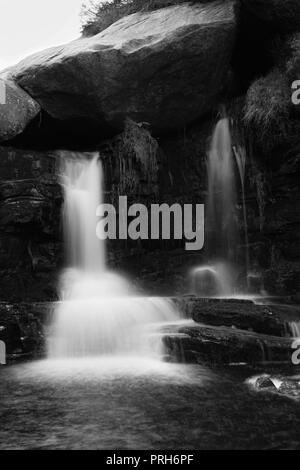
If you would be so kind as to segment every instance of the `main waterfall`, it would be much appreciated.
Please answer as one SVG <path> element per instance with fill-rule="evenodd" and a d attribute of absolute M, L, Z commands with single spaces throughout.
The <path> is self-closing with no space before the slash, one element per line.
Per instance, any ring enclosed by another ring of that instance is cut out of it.
<path fill-rule="evenodd" d="M 131 356 L 159 358 L 163 355 L 163 347 L 158 328 L 161 323 L 177 320 L 179 315 L 172 302 L 166 299 L 141 297 L 137 296 L 127 280 L 107 270 L 105 259 L 105 242 L 98 239 L 96 235 L 96 208 L 102 202 L 103 184 L 103 174 L 99 155 L 87 156 L 75 154 L 71 159 L 62 154 L 62 163 L 61 167 L 64 196 L 63 218 L 68 267 L 62 274 L 60 285 L 61 302 L 57 303 L 54 315 L 54 321 L 48 343 L 49 358 L 62 358 L 100 356 Z"/>

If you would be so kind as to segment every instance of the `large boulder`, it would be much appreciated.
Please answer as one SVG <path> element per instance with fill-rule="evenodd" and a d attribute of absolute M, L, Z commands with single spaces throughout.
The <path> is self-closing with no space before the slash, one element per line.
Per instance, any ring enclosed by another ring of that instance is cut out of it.
<path fill-rule="evenodd" d="M 98 124 L 100 129 L 108 128 L 115 130 L 123 129 L 124 122 L 127 116 L 137 122 L 148 122 L 156 132 L 180 128 L 204 114 L 216 104 L 218 96 L 225 85 L 234 44 L 236 25 L 234 2 L 230 1 L 225 3 L 215 2 L 208 4 L 183 4 L 149 12 L 141 12 L 123 18 L 96 36 L 80 39 L 63 46 L 50 49 L 32 56 L 18 64 L 11 72 L 12 77 L 37 101 L 48 114 L 59 120 L 81 119 L 92 120 Z"/>
<path fill-rule="evenodd" d="M 0 141 L 5 141 L 13 138 L 24 131 L 26 127 L 34 117 L 36 117 L 40 110 L 40 105 L 23 90 L 11 80 L 4 80 L 3 77 L 0 81 Z"/>

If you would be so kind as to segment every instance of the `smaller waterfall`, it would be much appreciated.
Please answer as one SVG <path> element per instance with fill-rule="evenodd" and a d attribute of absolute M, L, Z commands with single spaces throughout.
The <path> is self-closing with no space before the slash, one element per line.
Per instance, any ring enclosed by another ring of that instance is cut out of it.
<path fill-rule="evenodd" d="M 207 240 L 209 253 L 209 257 L 229 262 L 234 262 L 236 257 L 236 247 L 238 239 L 238 230 L 236 212 L 236 191 L 234 167 L 234 162 L 232 152 L 232 144 L 228 118 L 222 118 L 217 124 L 212 139 L 211 147 L 209 152 L 207 165 L 208 183 L 207 220 L 209 235 Z"/>
<path fill-rule="evenodd" d="M 62 301 L 57 303 L 51 336 L 48 342 L 49 358 L 81 358 L 93 356 L 125 356 L 144 357 L 156 359 L 161 358 L 164 352 L 161 337 L 158 330 L 160 324 L 178 320 L 179 314 L 172 302 L 166 299 L 138 297 L 129 282 L 124 278 L 107 270 L 105 259 L 105 244 L 96 237 L 96 208 L 101 203 L 103 188 L 103 174 L 98 154 L 91 157 L 75 154 L 71 159 L 62 154 L 62 184 L 64 189 L 65 201 L 63 211 L 64 230 L 69 267 L 62 274 L 60 284 L 60 294 Z"/>
<path fill-rule="evenodd" d="M 235 276 L 234 266 L 236 261 L 236 250 L 238 243 L 238 228 L 236 210 L 236 190 L 233 154 L 229 122 L 227 118 L 219 119 L 214 131 L 207 160 L 208 190 L 206 209 L 206 231 L 207 261 L 206 265 L 195 268 L 192 273 L 193 279 L 193 289 L 198 295 L 207 296 L 234 296 Z"/>
<path fill-rule="evenodd" d="M 248 286 L 249 281 L 248 277 L 249 271 L 249 249 L 245 189 L 246 154 L 244 149 L 233 147 L 231 136 L 229 118 L 223 118 L 218 121 L 213 134 L 207 160 L 208 190 L 206 209 L 206 242 L 207 250 L 205 266 L 196 267 L 192 272 L 193 278 L 193 289 L 198 295 L 227 297 L 236 295 L 238 290 L 237 281 L 239 277 L 238 265 L 239 257 L 238 249 L 239 245 L 239 233 L 236 180 L 238 172 L 241 184 L 243 204 L 243 219 L 245 234 L 245 261 L 246 281 Z"/>

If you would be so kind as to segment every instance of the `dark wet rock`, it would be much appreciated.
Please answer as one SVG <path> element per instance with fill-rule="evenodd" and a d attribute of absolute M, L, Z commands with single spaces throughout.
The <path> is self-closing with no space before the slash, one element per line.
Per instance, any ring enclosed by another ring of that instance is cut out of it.
<path fill-rule="evenodd" d="M 277 307 L 272 305 L 257 305 L 250 301 L 225 301 L 227 300 L 206 302 L 200 299 L 191 299 L 192 318 L 197 322 L 210 325 L 219 326 L 235 327 L 239 329 L 253 331 L 259 333 L 282 337 L 286 336 L 287 332 L 286 322 L 278 313 Z"/>
<path fill-rule="evenodd" d="M 265 391 L 278 394 L 279 395 L 283 395 L 290 398 L 299 399 L 300 397 L 300 377 L 295 377 L 275 376 L 264 374 L 263 376 L 255 377 L 248 380 L 248 383 L 258 391 Z"/>
<path fill-rule="evenodd" d="M 36 356 L 45 354 L 46 344 L 45 333 L 49 323 L 53 306 L 45 303 L 39 304 L 14 304 L 0 303 L 0 340 L 5 342 L 6 346 L 6 352 L 9 359 L 21 359 L 27 356 Z"/>
<path fill-rule="evenodd" d="M 56 274 L 61 262 L 62 253 L 60 229 L 60 212 L 62 197 L 56 174 L 56 157 L 53 153 L 20 150 L 1 147 L 0 153 L 0 299 L 10 301 L 43 300 L 56 299 Z"/>
<path fill-rule="evenodd" d="M 179 361 L 191 363 L 222 364 L 246 364 L 255 365 L 263 362 L 272 363 L 282 362 L 287 363 L 291 363 L 292 351 L 291 346 L 293 340 L 286 338 L 282 338 L 243 331 L 238 329 L 222 327 L 216 327 L 192 323 L 186 326 L 176 327 L 167 327 L 164 332 L 163 340 L 169 354 L 175 361 Z"/>
<path fill-rule="evenodd" d="M 217 2 L 206 4 L 184 4 L 150 12 L 141 12 L 123 18 L 96 36 L 80 39 L 64 46 L 53 48 L 34 55 L 23 61 L 11 70 L 12 78 L 36 100 L 49 115 L 59 120 L 84 119 L 97 123 L 100 130 L 109 127 L 116 131 L 123 130 L 125 118 L 131 118 L 137 122 L 146 122 L 157 132 L 181 128 L 208 112 L 218 102 L 218 98 L 227 82 L 227 76 L 235 39 L 236 21 L 233 1 L 223 3 Z"/>
<path fill-rule="evenodd" d="M 0 110 L 0 142 L 12 139 L 24 131 L 27 126 L 37 115 L 40 111 L 40 105 L 13 81 L 0 78 L 1 95 Z M 2 103 L 2 98 L 4 98 L 5 103 Z"/>
<path fill-rule="evenodd" d="M 282 31 L 300 30 L 300 5 L 298 0 L 242 0 L 245 9 L 250 11 L 253 15 L 275 29 Z"/>
<path fill-rule="evenodd" d="M 271 380 L 270 376 L 266 376 L 259 377 L 256 382 L 255 386 L 260 389 L 268 389 L 272 388 L 276 389 L 274 382 Z"/>
<path fill-rule="evenodd" d="M 287 56 L 281 64 L 276 66 L 272 71 L 257 79 L 249 86 L 245 100 L 240 102 L 233 114 L 238 115 L 242 134 L 246 130 L 248 142 L 238 136 L 234 136 L 233 140 L 241 143 L 246 149 L 247 158 L 246 177 L 245 184 L 251 272 L 259 273 L 261 277 L 261 290 L 274 295 L 297 294 L 300 290 L 300 223 L 298 207 L 300 191 L 299 182 L 299 146 L 300 122 L 291 99 L 291 79 L 286 71 Z"/>

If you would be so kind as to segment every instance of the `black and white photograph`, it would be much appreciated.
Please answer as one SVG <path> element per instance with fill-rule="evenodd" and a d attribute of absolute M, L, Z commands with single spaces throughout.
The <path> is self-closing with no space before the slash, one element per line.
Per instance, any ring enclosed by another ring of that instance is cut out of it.
<path fill-rule="evenodd" d="M 0 0 L 0 451 L 98 451 L 104 467 L 201 466 L 204 451 L 261 451 L 300 450 L 300 0 Z"/>

